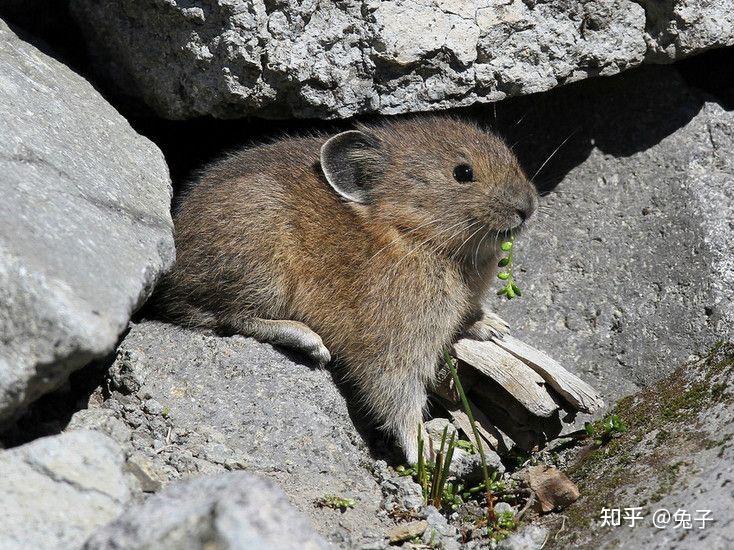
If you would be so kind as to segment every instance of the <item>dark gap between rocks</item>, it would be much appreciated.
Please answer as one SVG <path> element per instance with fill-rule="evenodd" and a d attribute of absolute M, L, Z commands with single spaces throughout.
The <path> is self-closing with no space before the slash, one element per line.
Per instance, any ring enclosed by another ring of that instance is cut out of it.
<path fill-rule="evenodd" d="M 712 96 L 727 110 L 734 110 L 734 47 L 711 50 L 696 56 L 680 61 L 676 65 L 686 83 Z"/>
<path fill-rule="evenodd" d="M 22 415 L 0 434 L 0 449 L 6 449 L 26 444 L 38 438 L 59 434 L 65 429 L 74 413 L 87 408 L 90 402 L 94 401 L 94 395 L 98 394 L 101 403 L 105 377 L 115 358 L 114 352 L 108 356 L 95 361 L 71 374 L 66 384 L 58 390 L 44 395 L 32 404 Z"/>

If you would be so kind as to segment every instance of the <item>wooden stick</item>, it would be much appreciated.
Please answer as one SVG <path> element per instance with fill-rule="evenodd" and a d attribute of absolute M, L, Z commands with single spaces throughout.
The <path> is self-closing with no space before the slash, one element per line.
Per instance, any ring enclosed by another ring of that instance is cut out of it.
<path fill-rule="evenodd" d="M 561 365 L 546 354 L 509 335 L 492 341 L 497 345 L 513 355 L 531 368 L 575 409 L 585 412 L 592 412 L 603 406 L 603 401 L 600 395 L 588 384 L 562 367 Z"/>
<path fill-rule="evenodd" d="M 493 341 L 481 341 L 466 339 L 461 339 L 453 346 L 457 358 L 473 367 L 496 382 L 528 410 L 531 414 L 542 417 L 548 417 L 554 414 L 559 408 L 558 404 L 552 398 L 545 388 L 545 380 L 535 371 L 514 355 L 502 348 Z"/>

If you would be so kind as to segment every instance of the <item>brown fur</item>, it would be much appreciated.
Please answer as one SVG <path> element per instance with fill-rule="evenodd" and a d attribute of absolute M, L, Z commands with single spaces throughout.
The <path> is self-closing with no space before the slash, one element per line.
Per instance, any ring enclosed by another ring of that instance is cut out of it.
<path fill-rule="evenodd" d="M 426 388 L 432 384 L 440 354 L 468 324 L 481 318 L 481 299 L 491 281 L 498 254 L 498 237 L 521 222 L 517 209 L 531 215 L 537 205 L 536 192 L 521 171 L 514 156 L 500 139 L 467 123 L 444 117 L 429 117 L 358 128 L 380 145 L 345 162 L 360 162 L 370 191 L 367 204 L 346 201 L 326 181 L 319 164 L 319 151 L 327 137 L 290 138 L 237 152 L 207 168 L 175 216 L 177 264 L 158 287 L 154 303 L 166 318 L 185 325 L 270 338 L 251 328 L 250 319 L 299 321 L 317 333 L 331 353 L 341 360 L 373 416 L 395 435 L 410 460 L 417 459 L 416 438 L 426 400 Z M 458 183 L 453 176 L 453 168 L 462 161 L 472 165 L 476 182 Z"/>

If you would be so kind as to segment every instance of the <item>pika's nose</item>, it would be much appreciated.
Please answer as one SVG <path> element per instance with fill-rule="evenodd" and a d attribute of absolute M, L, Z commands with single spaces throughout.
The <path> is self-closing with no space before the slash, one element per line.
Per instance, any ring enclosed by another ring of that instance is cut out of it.
<path fill-rule="evenodd" d="M 515 212 L 519 217 L 523 223 L 534 214 L 538 205 L 536 193 L 532 192 L 526 195 L 525 200 L 521 201 L 521 204 L 516 206 Z"/>

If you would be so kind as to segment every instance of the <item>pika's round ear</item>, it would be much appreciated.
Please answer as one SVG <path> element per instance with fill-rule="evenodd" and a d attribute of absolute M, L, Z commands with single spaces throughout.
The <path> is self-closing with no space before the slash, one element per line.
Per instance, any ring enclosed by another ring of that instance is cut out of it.
<path fill-rule="evenodd" d="M 327 140 L 320 149 L 320 162 L 323 173 L 327 181 L 340 195 L 348 200 L 359 203 L 369 203 L 369 192 L 379 177 L 383 164 L 379 141 L 373 136 L 361 131 L 351 130 L 336 135 Z"/>

